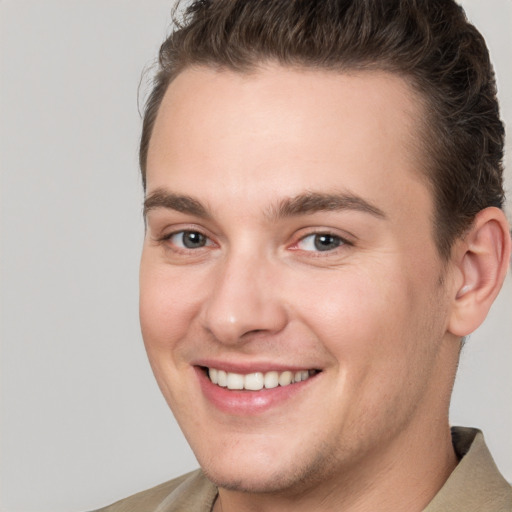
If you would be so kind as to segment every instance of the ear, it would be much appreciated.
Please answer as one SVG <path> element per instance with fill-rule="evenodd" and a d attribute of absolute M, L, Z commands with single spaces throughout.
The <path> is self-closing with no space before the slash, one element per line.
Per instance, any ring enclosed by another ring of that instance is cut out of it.
<path fill-rule="evenodd" d="M 470 230 L 455 246 L 452 255 L 452 262 L 458 270 L 458 278 L 456 283 L 448 327 L 448 331 L 459 337 L 466 336 L 474 331 L 484 320 L 504 281 L 509 265 L 511 249 L 511 237 L 507 220 L 502 210 L 490 206 L 478 213 Z"/>

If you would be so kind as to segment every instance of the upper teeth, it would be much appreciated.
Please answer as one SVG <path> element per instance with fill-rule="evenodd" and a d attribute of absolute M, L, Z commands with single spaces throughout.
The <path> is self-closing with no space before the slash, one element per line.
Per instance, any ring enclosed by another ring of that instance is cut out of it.
<path fill-rule="evenodd" d="M 258 372 L 242 375 L 244 374 L 233 373 L 213 368 L 208 368 L 208 374 L 211 382 L 220 386 L 233 390 L 248 390 L 257 391 L 265 388 L 269 389 L 279 386 L 284 386 L 306 380 L 315 372 L 313 371 L 304 370 L 295 372 L 291 371 L 285 371 L 281 372 L 275 371 L 271 371 L 264 373 Z"/>

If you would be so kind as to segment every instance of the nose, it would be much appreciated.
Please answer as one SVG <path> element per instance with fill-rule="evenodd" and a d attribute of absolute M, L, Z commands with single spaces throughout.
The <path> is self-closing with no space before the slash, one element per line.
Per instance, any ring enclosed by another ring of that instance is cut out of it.
<path fill-rule="evenodd" d="M 277 269 L 272 268 L 272 263 L 255 255 L 246 257 L 234 255 L 226 259 L 213 282 L 208 298 L 203 304 L 202 320 L 204 328 L 210 332 L 218 341 L 224 344 L 237 344 L 248 340 L 257 333 L 275 334 L 281 331 L 287 325 L 287 311 L 284 303 L 280 298 L 278 283 Z"/>

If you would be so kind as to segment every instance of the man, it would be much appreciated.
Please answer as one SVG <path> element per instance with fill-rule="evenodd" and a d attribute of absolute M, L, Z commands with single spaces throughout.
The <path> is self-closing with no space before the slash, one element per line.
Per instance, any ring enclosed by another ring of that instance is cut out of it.
<path fill-rule="evenodd" d="M 335 511 L 512 511 L 512 490 L 496 468 L 478 430 L 448 427 L 448 408 L 462 341 L 482 323 L 504 280 L 510 256 L 510 232 L 502 207 L 504 199 L 502 184 L 503 129 L 499 117 L 493 73 L 483 39 L 452 0 L 401 0 L 377 1 L 203 0 L 191 4 L 183 21 L 161 47 L 159 71 L 145 111 L 140 157 L 145 193 L 146 234 L 142 258 L 140 311 L 143 336 L 154 374 L 202 469 L 114 504 L 104 511 Z"/>

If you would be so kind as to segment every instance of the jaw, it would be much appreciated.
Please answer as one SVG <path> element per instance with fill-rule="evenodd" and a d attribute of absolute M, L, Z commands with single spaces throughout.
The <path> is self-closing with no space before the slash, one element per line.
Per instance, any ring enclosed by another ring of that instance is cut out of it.
<path fill-rule="evenodd" d="M 358 367 L 356 376 L 336 366 L 328 366 L 301 382 L 257 391 L 224 388 L 213 383 L 207 374 L 209 366 L 182 364 L 163 369 L 156 358 L 154 369 L 163 391 L 200 464 L 208 478 L 219 486 L 225 498 L 237 496 L 255 503 L 268 498 L 270 503 L 277 498 L 282 505 L 278 510 L 297 510 L 297 497 L 301 496 L 315 508 L 314 497 L 333 496 L 340 487 L 356 496 L 382 478 L 401 488 L 407 480 L 423 480 L 430 485 L 433 476 L 425 473 L 418 476 L 415 466 L 418 460 L 430 460 L 426 466 L 437 475 L 447 476 L 446 471 L 438 463 L 447 452 L 446 438 L 448 432 L 446 413 L 439 403 L 439 387 L 452 387 L 450 382 L 435 386 L 433 382 L 439 382 L 438 374 L 445 374 L 444 368 L 436 367 L 424 387 L 405 393 L 390 393 L 399 399 L 394 401 L 377 386 L 368 384 L 369 375 L 384 371 L 369 363 L 366 368 Z M 401 374 L 403 365 L 386 366 L 385 373 L 395 375 L 398 389 L 412 377 Z M 450 359 L 450 354 L 438 354 L 432 361 Z M 389 425 L 384 432 L 377 425 Z M 379 501 L 375 500 L 375 509 L 379 509 Z M 244 509 L 241 504 L 235 510 Z M 262 373 L 269 368 L 261 367 Z M 209 393 L 217 397 L 212 400 Z"/>

